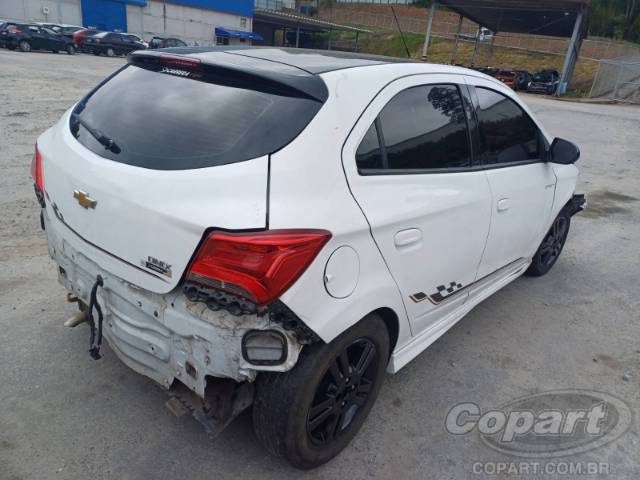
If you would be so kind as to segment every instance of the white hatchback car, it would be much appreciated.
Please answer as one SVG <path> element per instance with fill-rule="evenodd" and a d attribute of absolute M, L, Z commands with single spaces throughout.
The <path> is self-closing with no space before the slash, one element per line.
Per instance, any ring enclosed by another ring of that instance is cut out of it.
<path fill-rule="evenodd" d="M 32 169 L 51 256 L 59 266 L 59 279 L 82 310 L 67 324 L 90 323 L 91 357 L 98 358 L 103 333 L 113 352 L 128 366 L 171 390 L 188 390 L 199 403 L 194 415 L 210 428 L 219 430 L 252 402 L 255 432 L 267 449 L 301 468 L 313 468 L 338 454 L 356 434 L 376 400 L 385 372 L 397 372 L 480 302 L 524 273 L 543 275 L 556 262 L 566 240 L 571 216 L 585 206 L 584 196 L 575 195 L 579 150 L 570 142 L 550 137 L 517 95 L 492 78 L 463 68 L 326 52 L 272 48 L 184 49 L 131 53 L 126 66 L 100 84 L 38 139 Z M 183 391 L 175 398 L 195 405 Z"/>

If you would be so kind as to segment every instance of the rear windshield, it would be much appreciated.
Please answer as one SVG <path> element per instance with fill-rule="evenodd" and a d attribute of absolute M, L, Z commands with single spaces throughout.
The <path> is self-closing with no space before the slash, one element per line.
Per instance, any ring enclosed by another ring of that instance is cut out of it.
<path fill-rule="evenodd" d="M 80 143 L 100 156 L 122 163 L 157 170 L 178 170 L 210 167 L 243 161 L 272 153 L 286 145 L 302 131 L 323 104 L 313 99 L 223 85 L 181 77 L 175 74 L 161 73 L 134 66 L 127 66 L 78 104 L 70 121 L 71 131 Z"/>

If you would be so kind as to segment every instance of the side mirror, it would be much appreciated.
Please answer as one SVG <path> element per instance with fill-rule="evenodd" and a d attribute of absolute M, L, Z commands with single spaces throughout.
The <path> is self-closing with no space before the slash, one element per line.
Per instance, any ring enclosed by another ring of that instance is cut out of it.
<path fill-rule="evenodd" d="M 555 138 L 552 143 L 548 151 L 548 162 L 567 165 L 575 163 L 580 157 L 580 150 L 574 143 L 560 138 Z"/>

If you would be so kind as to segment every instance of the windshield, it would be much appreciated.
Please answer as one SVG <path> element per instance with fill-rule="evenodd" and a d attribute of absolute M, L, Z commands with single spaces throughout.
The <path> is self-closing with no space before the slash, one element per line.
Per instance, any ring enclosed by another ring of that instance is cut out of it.
<path fill-rule="evenodd" d="M 323 104 L 316 100 L 212 83 L 182 77 L 179 69 L 166 69 L 165 73 L 155 72 L 135 66 L 127 66 L 75 107 L 70 127 L 78 141 L 98 155 L 119 162 L 146 168 L 162 170 L 176 170 L 208 167 L 243 161 L 272 153 L 287 144 L 302 131 Z M 117 149 L 109 149 L 110 141 L 118 145 Z"/>

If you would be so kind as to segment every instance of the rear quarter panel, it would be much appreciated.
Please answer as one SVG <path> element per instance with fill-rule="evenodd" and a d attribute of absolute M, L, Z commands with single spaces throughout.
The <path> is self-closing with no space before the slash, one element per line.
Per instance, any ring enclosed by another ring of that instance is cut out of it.
<path fill-rule="evenodd" d="M 322 76 L 330 93 L 329 99 L 304 131 L 284 149 L 271 156 L 269 228 L 320 228 L 332 231 L 332 238 L 297 282 L 282 296 L 282 300 L 312 329 L 327 343 L 372 311 L 383 307 L 392 308 L 399 320 L 399 333 L 397 346 L 401 346 L 412 336 L 400 293 L 371 235 L 367 221 L 350 192 L 342 165 L 342 147 L 355 122 L 376 93 L 388 82 L 385 75 L 376 76 L 370 69 L 357 69 L 331 72 Z M 328 294 L 324 284 L 325 267 L 330 256 L 338 247 L 347 245 L 356 250 L 359 258 L 359 273 L 355 290 L 348 298 L 338 299 Z"/>

